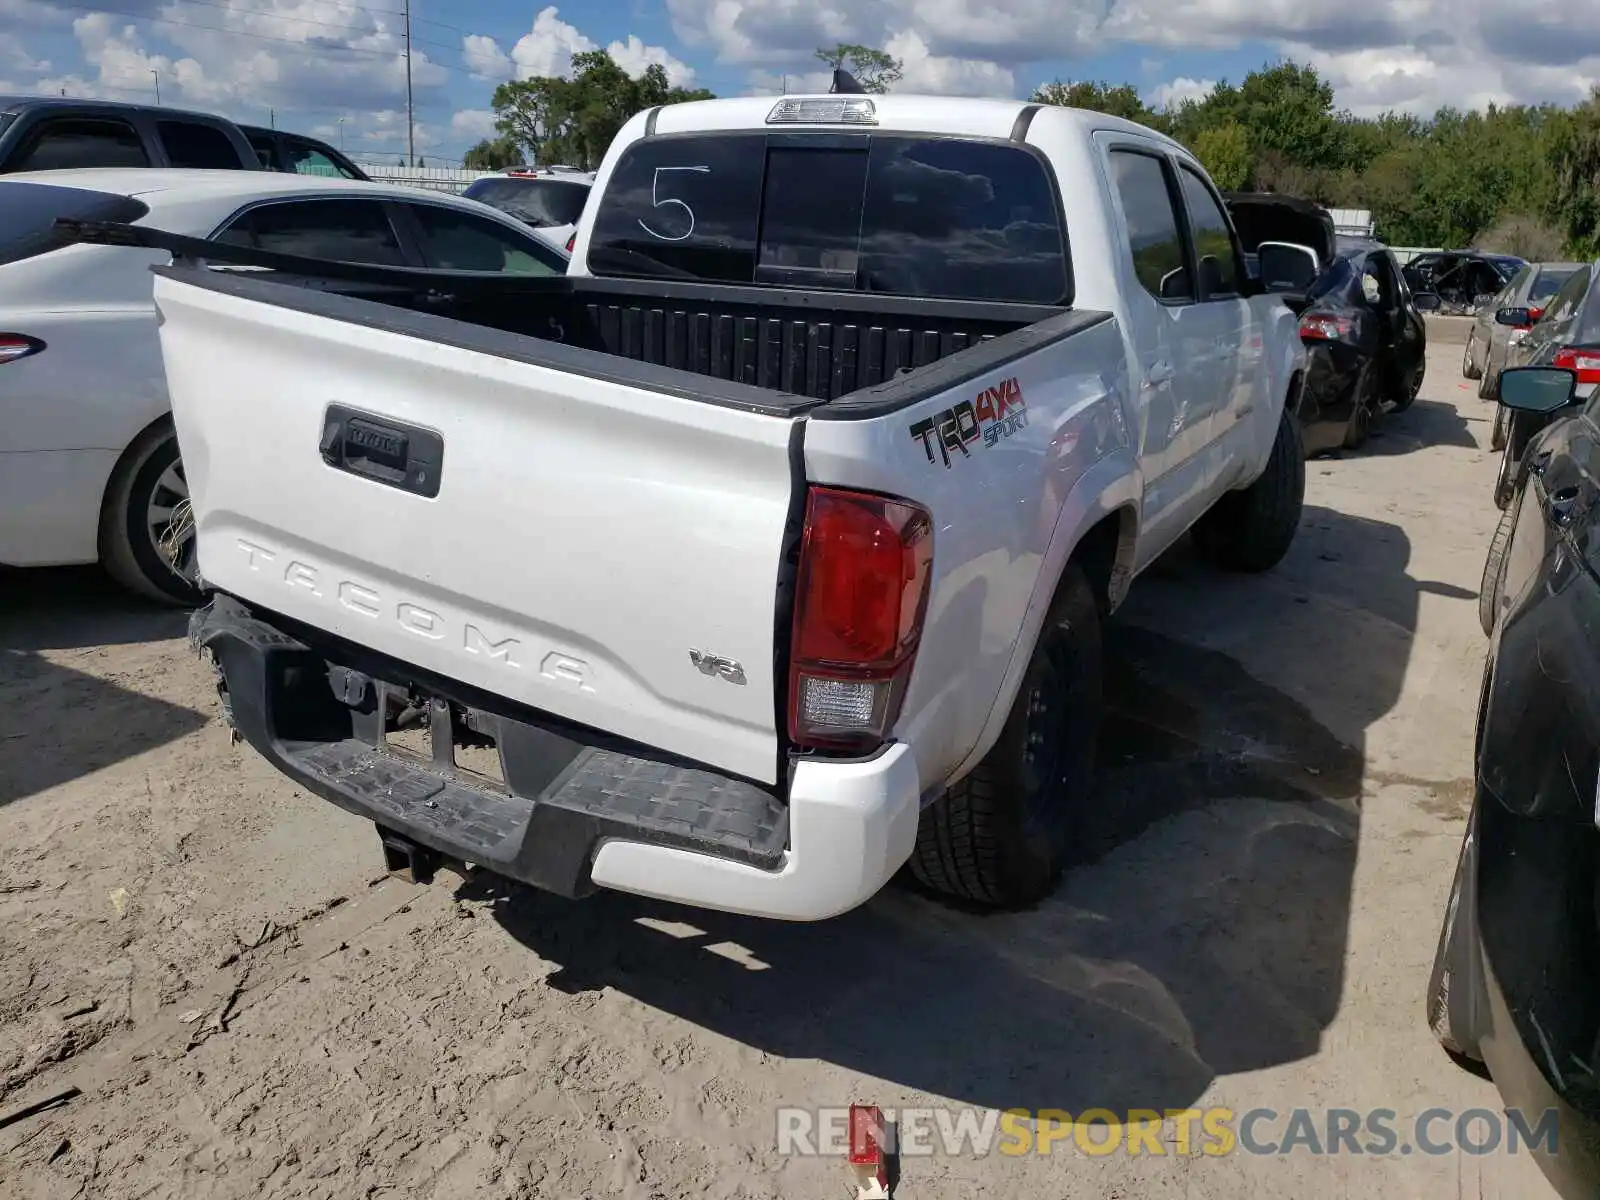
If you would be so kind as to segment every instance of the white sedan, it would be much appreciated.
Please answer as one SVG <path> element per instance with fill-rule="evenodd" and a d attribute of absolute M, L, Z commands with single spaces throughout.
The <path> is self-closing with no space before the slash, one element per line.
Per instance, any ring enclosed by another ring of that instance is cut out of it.
<path fill-rule="evenodd" d="M 51 228 L 57 218 L 117 221 L 328 260 L 415 267 L 563 275 L 567 258 L 516 220 L 475 201 L 417 188 L 261 172 L 99 169 L 14 174 L 0 179 L 0 565 L 22 567 L 101 563 L 121 584 L 152 599 L 183 605 L 196 597 L 173 567 L 182 559 L 189 530 L 186 483 L 171 420 L 158 340 L 150 266 L 170 260 L 166 252 L 63 242 Z"/>

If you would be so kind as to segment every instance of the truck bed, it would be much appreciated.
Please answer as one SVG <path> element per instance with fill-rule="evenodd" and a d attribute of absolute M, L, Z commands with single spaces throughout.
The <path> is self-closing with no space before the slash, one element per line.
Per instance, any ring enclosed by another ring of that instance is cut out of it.
<path fill-rule="evenodd" d="M 707 284 L 687 281 L 493 275 L 328 262 L 180 236 L 138 226 L 62 221 L 64 234 L 77 240 L 166 248 L 175 255 L 174 265 L 158 271 L 203 287 L 359 324 L 379 326 L 492 354 L 688 395 L 680 370 L 733 386 L 725 389 L 694 385 L 695 398 L 792 416 L 847 396 L 855 399 L 831 415 L 884 411 L 989 370 L 1040 345 L 1106 318 L 1106 314 L 1050 307 Z M 960 368 L 931 376 L 921 369 L 1042 322 L 1038 337 L 1007 338 L 990 354 L 967 356 Z M 527 338 L 663 369 L 660 373 L 548 355 L 555 346 L 530 347 Z M 201 263 L 252 267 L 248 273 L 206 270 Z M 920 387 L 895 387 L 915 370 Z M 299 286 L 303 294 L 285 300 L 283 285 Z"/>

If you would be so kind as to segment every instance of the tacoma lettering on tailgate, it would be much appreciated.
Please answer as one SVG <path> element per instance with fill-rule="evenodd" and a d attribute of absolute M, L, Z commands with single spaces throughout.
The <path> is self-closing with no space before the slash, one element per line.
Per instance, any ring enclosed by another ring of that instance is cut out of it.
<path fill-rule="evenodd" d="M 988 448 L 1026 425 L 1026 410 L 1019 381 L 1013 377 L 982 391 L 975 401 L 964 401 L 911 425 L 911 436 L 921 441 L 929 462 L 935 462 L 935 447 L 946 469 L 952 465 L 952 452 L 970 458 L 968 444 L 980 440 Z"/>
<path fill-rule="evenodd" d="M 278 577 L 284 586 L 320 600 L 329 601 L 349 612 L 371 620 L 391 621 L 411 635 L 433 641 L 450 641 L 464 654 L 516 671 L 526 668 L 536 650 L 515 636 L 500 636 L 471 621 L 453 621 L 449 616 L 409 600 L 386 596 L 372 585 L 337 576 L 333 571 L 299 557 L 292 557 L 240 537 L 236 543 L 253 571 Z M 561 651 L 547 651 L 538 662 L 538 672 L 545 680 L 587 692 L 594 691 L 587 662 Z"/>

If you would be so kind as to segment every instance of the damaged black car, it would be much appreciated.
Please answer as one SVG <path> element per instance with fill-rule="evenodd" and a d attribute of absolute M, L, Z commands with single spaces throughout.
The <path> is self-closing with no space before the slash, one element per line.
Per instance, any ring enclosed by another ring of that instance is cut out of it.
<path fill-rule="evenodd" d="M 1314 202 L 1270 193 L 1228 193 L 1226 199 L 1253 275 L 1300 317 L 1300 334 L 1308 352 L 1307 376 L 1299 411 L 1306 455 L 1362 446 L 1384 408 L 1398 412 L 1410 406 L 1420 389 L 1425 368 L 1426 329 L 1421 312 L 1439 309 L 1440 297 L 1431 293 L 1413 294 L 1392 251 L 1377 241 L 1339 238 L 1330 211 Z"/>

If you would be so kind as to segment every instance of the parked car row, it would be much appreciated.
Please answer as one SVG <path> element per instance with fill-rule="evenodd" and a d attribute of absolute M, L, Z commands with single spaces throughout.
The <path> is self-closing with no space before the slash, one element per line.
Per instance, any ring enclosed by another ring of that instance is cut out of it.
<path fill-rule="evenodd" d="M 1511 415 L 1512 436 L 1503 460 L 1512 465 L 1500 520 L 1485 563 L 1478 610 L 1489 639 L 1475 735 L 1474 793 L 1427 991 L 1427 1020 L 1441 1044 L 1454 1055 L 1489 1072 L 1508 1111 L 1558 1114 L 1559 1141 L 1534 1148 L 1547 1175 L 1564 1197 L 1588 1200 L 1600 1187 L 1600 995 L 1593 986 L 1600 968 L 1600 696 L 1600 399 L 1600 348 L 1551 351 L 1548 337 L 1535 365 L 1508 364 L 1497 377 L 1497 402 Z M 1582 328 L 1592 288 L 1587 265 L 1569 278 L 1577 305 L 1562 323 L 1565 337 Z"/>
<path fill-rule="evenodd" d="M 159 346 L 150 267 L 171 258 L 167 252 L 71 243 L 53 227 L 58 219 L 110 222 L 214 241 L 214 245 L 388 267 L 547 277 L 565 272 L 567 256 L 524 225 L 485 205 L 439 192 L 368 182 L 254 171 L 95 169 L 0 175 L 0 444 L 6 468 L 0 475 L 0 565 L 33 566 L 99 562 L 123 585 L 152 598 L 190 604 L 197 595 L 179 573 L 194 527 L 187 517 L 188 485 L 171 419 Z M 411 276 L 403 301 L 423 310 L 435 303 Z M 363 284 L 329 284 L 329 289 L 361 293 Z M 366 294 L 385 290 L 369 280 Z"/>
<path fill-rule="evenodd" d="M 173 168 L 219 170 L 264 170 L 365 180 L 367 175 L 341 152 L 315 138 L 274 129 L 238 125 L 217 115 L 168 107 L 62 97 L 0 96 L 0 174 L 81 168 Z"/>

